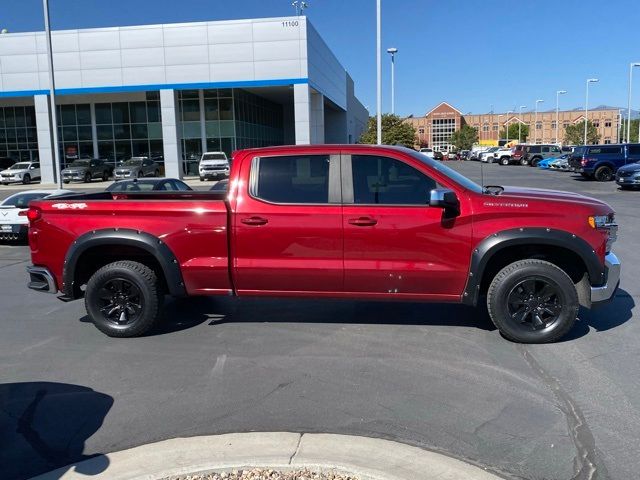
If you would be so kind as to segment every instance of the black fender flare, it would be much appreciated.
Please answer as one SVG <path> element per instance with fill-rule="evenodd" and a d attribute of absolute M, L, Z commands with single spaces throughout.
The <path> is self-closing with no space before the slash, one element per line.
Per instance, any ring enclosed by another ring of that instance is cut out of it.
<path fill-rule="evenodd" d="M 591 285 L 601 285 L 605 280 L 605 268 L 594 250 L 586 241 L 572 233 L 560 230 L 545 228 L 532 227 L 530 228 L 518 228 L 497 232 L 483 239 L 472 252 L 469 273 L 466 285 L 462 295 L 462 303 L 469 305 L 477 305 L 482 280 L 486 267 L 494 256 L 503 249 L 518 245 L 540 245 L 561 247 L 575 252 L 584 262 Z"/>
<path fill-rule="evenodd" d="M 111 228 L 109 229 L 93 230 L 82 235 L 73 242 L 66 254 L 63 269 L 63 284 L 61 289 L 65 298 L 74 299 L 80 297 L 79 288 L 74 281 L 78 261 L 83 253 L 89 249 L 98 246 L 116 245 L 132 246 L 144 250 L 153 256 L 162 268 L 170 294 L 174 296 L 186 296 L 186 291 L 179 263 L 172 250 L 159 238 L 146 232 L 131 229 Z"/>

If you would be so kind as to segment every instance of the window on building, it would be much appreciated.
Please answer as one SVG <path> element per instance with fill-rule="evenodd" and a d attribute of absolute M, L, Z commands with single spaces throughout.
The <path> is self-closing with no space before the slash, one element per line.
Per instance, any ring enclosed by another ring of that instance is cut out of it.
<path fill-rule="evenodd" d="M 489 126 L 488 124 L 484 124 L 482 128 L 483 133 L 484 132 L 488 132 L 489 130 Z"/>
<path fill-rule="evenodd" d="M 554 129 L 555 129 L 557 124 L 555 123 L 557 122 L 553 121 L 551 123 L 551 128 Z"/>
<path fill-rule="evenodd" d="M 257 198 L 276 203 L 299 204 L 306 204 L 329 203 L 329 155 L 315 155 L 313 156 L 297 156 L 261 157 L 252 168 L 257 168 L 255 183 L 251 185 L 251 194 Z"/>
<path fill-rule="evenodd" d="M 605 127 L 607 127 L 607 128 L 612 126 L 612 121 L 610 120 L 606 120 L 605 123 Z"/>
<path fill-rule="evenodd" d="M 610 137 L 605 137 L 604 142 L 604 144 L 611 144 L 611 140 Z"/>
<path fill-rule="evenodd" d="M 429 191 L 436 187 L 436 182 L 407 164 L 397 160 L 382 156 L 354 155 L 352 159 L 352 172 L 354 200 L 354 204 L 409 205 L 428 205 Z"/>
<path fill-rule="evenodd" d="M 592 122 L 594 126 L 594 127 L 599 128 L 600 126 L 600 122 L 598 121 L 594 121 Z"/>
<path fill-rule="evenodd" d="M 537 123 L 536 124 L 536 130 L 541 130 L 542 128 L 542 124 L 543 123 L 539 122 Z"/>
<path fill-rule="evenodd" d="M 0 157 L 9 157 L 17 161 L 29 161 L 38 159 L 38 153 L 37 134 L 35 120 L 35 110 L 33 106 L 20 106 L 16 107 L 0 107 Z"/>
<path fill-rule="evenodd" d="M 563 124 L 563 128 L 565 128 L 569 126 L 569 122 L 564 122 Z"/>
<path fill-rule="evenodd" d="M 494 131 L 497 131 L 499 129 L 499 125 L 494 123 L 492 127 L 493 132 Z"/>
<path fill-rule="evenodd" d="M 424 128 L 419 128 L 418 131 L 419 134 L 424 134 L 425 132 Z"/>

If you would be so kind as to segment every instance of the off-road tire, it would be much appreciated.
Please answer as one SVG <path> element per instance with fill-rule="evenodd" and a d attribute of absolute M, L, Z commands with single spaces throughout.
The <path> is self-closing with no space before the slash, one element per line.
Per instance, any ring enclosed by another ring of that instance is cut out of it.
<path fill-rule="evenodd" d="M 127 338 L 141 336 L 153 328 L 159 320 L 161 307 L 163 302 L 163 295 L 156 275 L 152 269 L 140 263 L 132 261 L 117 261 L 104 266 L 95 272 L 88 281 L 85 292 L 85 303 L 86 311 L 96 327 L 102 332 L 111 337 Z M 119 325 L 106 319 L 101 312 L 99 299 L 100 291 L 108 282 L 118 278 L 122 278 L 136 286 L 140 292 L 141 302 L 141 314 L 133 321 L 125 325 Z"/>
<path fill-rule="evenodd" d="M 487 303 L 488 311 L 492 321 L 505 338 L 515 342 L 526 343 L 552 343 L 564 337 L 572 328 L 577 317 L 579 306 L 577 290 L 571 278 L 560 268 L 549 262 L 536 259 L 525 259 L 510 264 L 503 268 L 493 279 L 489 287 L 487 295 Z M 523 281 L 531 278 L 548 282 L 553 285 L 557 292 L 557 298 L 561 303 L 560 312 L 552 323 L 538 330 L 528 329 L 520 323 L 513 319 L 509 312 L 509 297 L 512 291 Z"/>
<path fill-rule="evenodd" d="M 526 166 L 530 163 L 529 162 L 527 159 L 521 158 L 520 163 L 521 166 Z"/>
<path fill-rule="evenodd" d="M 610 181 L 614 178 L 613 170 L 608 166 L 604 165 L 597 168 L 594 173 L 594 177 L 597 181 L 601 182 L 605 182 Z"/>
<path fill-rule="evenodd" d="M 510 159 L 508 157 L 504 157 L 500 160 L 500 164 L 506 166 L 510 164 Z"/>

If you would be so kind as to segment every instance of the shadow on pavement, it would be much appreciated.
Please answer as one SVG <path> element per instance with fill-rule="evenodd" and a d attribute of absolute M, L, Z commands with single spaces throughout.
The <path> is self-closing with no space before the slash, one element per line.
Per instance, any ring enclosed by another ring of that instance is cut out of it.
<path fill-rule="evenodd" d="M 25 479 L 80 461 L 95 457 L 97 461 L 84 471 L 77 472 L 87 475 L 95 475 L 104 471 L 108 465 L 108 458 L 101 456 L 87 456 L 83 455 L 86 440 L 99 430 L 105 417 L 113 403 L 113 397 L 82 386 L 49 382 L 0 383 L 0 477 L 5 480 Z"/>
<path fill-rule="evenodd" d="M 442 304 L 340 300 L 321 300 L 270 298 L 247 298 L 239 299 L 215 297 L 193 297 L 195 298 L 166 302 L 164 315 L 166 319 L 163 325 L 150 334 L 155 335 L 167 333 L 198 325 L 206 321 L 211 325 L 230 323 L 330 323 L 363 324 L 420 325 L 441 325 L 474 327 L 485 330 L 496 330 L 483 307 L 476 309 L 457 304 Z"/>
<path fill-rule="evenodd" d="M 612 301 L 599 307 L 590 310 L 582 309 L 579 314 L 579 320 L 571 332 L 561 341 L 568 341 L 576 339 L 588 334 L 591 328 L 599 332 L 606 331 L 617 327 L 625 323 L 633 317 L 632 309 L 636 306 L 633 297 L 626 290 L 619 289 Z"/>

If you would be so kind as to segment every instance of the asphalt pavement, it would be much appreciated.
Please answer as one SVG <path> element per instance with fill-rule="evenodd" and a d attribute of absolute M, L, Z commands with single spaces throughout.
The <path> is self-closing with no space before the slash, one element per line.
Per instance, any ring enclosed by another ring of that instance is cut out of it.
<path fill-rule="evenodd" d="M 630 479 L 639 477 L 640 411 L 640 326 L 635 322 L 640 295 L 639 268 L 640 192 L 619 191 L 613 183 L 586 182 L 574 175 L 516 166 L 483 165 L 466 162 L 446 162 L 477 181 L 483 176 L 485 184 L 519 185 L 575 191 L 607 201 L 618 212 L 619 238 L 613 249 L 623 263 L 621 287 L 614 302 L 597 310 L 580 312 L 580 320 L 567 338 L 557 344 L 524 346 L 502 339 L 484 311 L 463 306 L 407 303 L 259 299 L 199 298 L 166 301 L 164 325 L 149 336 L 136 339 L 113 339 L 102 335 L 86 318 L 82 301 L 68 303 L 25 289 L 28 248 L 0 245 L 0 469 L 3 478 L 23 478 L 88 457 L 176 437 L 253 431 L 324 432 L 391 439 L 440 452 L 483 466 L 508 478 L 545 479 Z"/>

